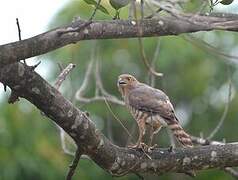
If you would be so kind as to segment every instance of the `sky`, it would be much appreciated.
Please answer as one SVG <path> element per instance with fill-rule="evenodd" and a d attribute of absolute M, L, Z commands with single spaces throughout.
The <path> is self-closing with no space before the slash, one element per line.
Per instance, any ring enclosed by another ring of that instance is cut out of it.
<path fill-rule="evenodd" d="M 36 35 L 37 35 L 46 31 L 46 28 L 51 19 L 55 14 L 68 0 L 42 0 L 38 1 L 32 0 L 1 0 L 0 11 L 0 20 L 1 24 L 0 33 L 0 45 L 16 41 L 18 41 L 18 32 L 16 22 L 16 18 L 18 18 L 20 23 L 22 40 Z M 44 59 L 41 63 L 41 65 L 37 67 L 36 71 L 41 74 L 45 79 L 50 70 L 50 62 Z M 38 60 L 35 58 L 31 58 L 31 60 L 27 60 L 29 65 L 36 63 Z M 2 99 L 3 87 L 0 82 L 0 100 Z"/>

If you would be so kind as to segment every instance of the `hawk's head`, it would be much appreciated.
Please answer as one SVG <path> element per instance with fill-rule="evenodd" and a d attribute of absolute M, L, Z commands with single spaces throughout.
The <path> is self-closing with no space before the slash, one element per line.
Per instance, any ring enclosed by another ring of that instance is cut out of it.
<path fill-rule="evenodd" d="M 126 96 L 124 95 L 130 90 L 134 88 L 138 83 L 137 79 L 133 76 L 129 74 L 123 74 L 119 76 L 118 79 L 117 83 L 119 90 L 122 94 L 122 96 Z"/>

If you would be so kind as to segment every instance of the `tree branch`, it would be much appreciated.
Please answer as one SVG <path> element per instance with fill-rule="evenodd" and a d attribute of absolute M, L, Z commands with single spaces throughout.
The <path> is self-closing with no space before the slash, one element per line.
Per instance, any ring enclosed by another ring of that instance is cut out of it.
<path fill-rule="evenodd" d="M 50 85 L 43 79 L 31 68 L 21 63 L 15 63 L 10 65 L 0 68 L 0 81 L 7 85 L 19 95 L 32 103 L 46 115 L 66 131 L 75 141 L 79 149 L 82 153 L 87 155 L 102 168 L 114 175 L 124 175 L 128 173 L 151 173 L 159 175 L 168 172 L 184 172 L 190 170 L 199 170 L 213 168 L 218 168 L 238 166 L 238 143 L 234 143 L 222 145 L 214 145 L 184 149 L 180 148 L 174 149 L 174 152 L 169 152 L 168 149 L 155 149 L 147 154 L 153 159 L 149 159 L 144 152 L 138 150 L 119 147 L 111 143 L 100 131 L 96 129 L 95 124 L 90 119 L 87 114 L 73 106 L 73 104 L 63 97 L 55 88 Z"/>
<path fill-rule="evenodd" d="M 0 46 L 0 67 L 6 64 L 12 63 L 31 57 L 43 54 L 72 43 L 75 43 L 82 40 L 99 39 L 122 38 L 147 37 L 173 35 L 202 31 L 220 30 L 233 31 L 238 31 L 238 15 L 230 14 L 218 14 L 204 15 L 182 14 L 182 13 L 176 16 L 169 15 L 157 18 L 140 20 L 138 25 L 133 21 L 128 20 L 102 21 L 88 21 L 78 20 L 67 26 L 61 27 L 55 29 L 36 36 L 28 39 L 3 45 Z M 140 32 L 137 31 L 139 26 Z M 77 28 L 77 32 L 73 30 Z"/>

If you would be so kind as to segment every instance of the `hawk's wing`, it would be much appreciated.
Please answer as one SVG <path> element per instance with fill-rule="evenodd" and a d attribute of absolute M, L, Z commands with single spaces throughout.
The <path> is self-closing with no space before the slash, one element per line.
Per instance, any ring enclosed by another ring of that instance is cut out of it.
<path fill-rule="evenodd" d="M 141 111 L 147 112 L 152 114 L 157 114 L 164 118 L 165 119 L 175 119 L 177 120 L 174 113 L 174 109 L 167 95 L 163 92 L 157 89 L 151 87 L 144 84 L 140 84 L 138 87 L 130 91 L 128 95 L 128 101 L 129 105 Z"/>

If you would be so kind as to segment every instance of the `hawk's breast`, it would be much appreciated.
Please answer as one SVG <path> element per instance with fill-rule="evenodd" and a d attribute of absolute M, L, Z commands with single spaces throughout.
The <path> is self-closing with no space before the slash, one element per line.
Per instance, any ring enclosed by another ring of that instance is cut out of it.
<path fill-rule="evenodd" d="M 161 126 L 166 127 L 167 125 L 167 124 L 163 117 L 162 118 L 159 114 L 155 114 L 139 110 L 129 105 L 128 107 L 130 111 L 130 112 L 134 118 L 137 122 L 140 121 L 145 121 L 145 123 L 151 126 L 155 129 L 158 127 L 159 129 Z"/>

